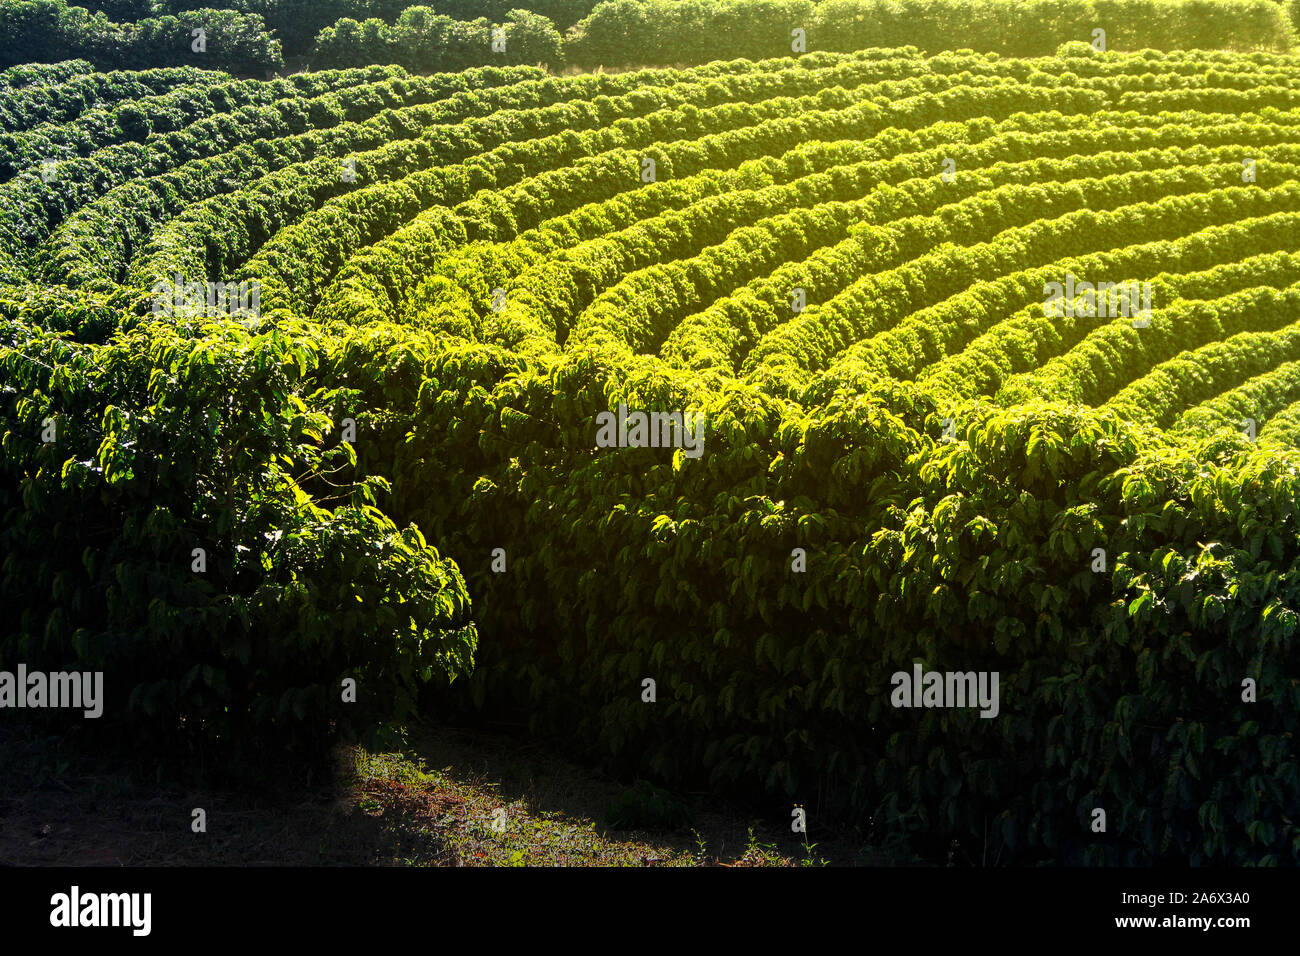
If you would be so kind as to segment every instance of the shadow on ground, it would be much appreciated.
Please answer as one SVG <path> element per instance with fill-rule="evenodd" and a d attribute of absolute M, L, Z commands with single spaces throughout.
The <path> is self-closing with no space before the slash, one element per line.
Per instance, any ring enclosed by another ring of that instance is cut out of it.
<path fill-rule="evenodd" d="M 354 746 L 336 751 L 332 780 L 267 792 L 177 785 L 134 777 L 100 756 L 76 752 L 65 741 L 10 726 L 0 737 L 0 866 L 322 866 L 701 866 L 875 865 L 882 861 L 854 832 L 824 832 L 811 820 L 807 837 L 791 832 L 787 819 L 758 819 L 754 812 L 702 795 L 669 794 L 644 785 L 634 787 L 569 762 L 544 747 L 496 733 L 427 726 L 412 727 L 401 750 L 375 754 Z M 205 811 L 206 832 L 193 831 L 196 808 Z M 650 816 L 646 816 L 645 794 L 653 797 Z"/>

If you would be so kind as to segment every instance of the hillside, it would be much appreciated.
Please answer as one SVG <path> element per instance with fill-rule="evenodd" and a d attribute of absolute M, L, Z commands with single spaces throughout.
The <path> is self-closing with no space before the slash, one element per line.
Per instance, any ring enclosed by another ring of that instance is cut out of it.
<path fill-rule="evenodd" d="M 598 72 L 500 64 L 424 74 L 396 64 L 327 68 L 266 80 L 182 64 L 105 73 L 77 61 L 0 72 L 0 602 L 0 669 L 103 671 L 105 716 L 83 729 L 91 747 L 120 744 L 242 773 L 425 718 L 508 721 L 617 776 L 869 828 L 884 851 L 941 860 L 954 841 L 1009 863 L 1290 864 L 1300 863 L 1297 630 L 1300 619 L 1300 55 L 1262 50 L 1107 48 L 1071 34 L 1044 57 L 886 46 Z M 66 712 L 30 716 L 57 729 Z"/>

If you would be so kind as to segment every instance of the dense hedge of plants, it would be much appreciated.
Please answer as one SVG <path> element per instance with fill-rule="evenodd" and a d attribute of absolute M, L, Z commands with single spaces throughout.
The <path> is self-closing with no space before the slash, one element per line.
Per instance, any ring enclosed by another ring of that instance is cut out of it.
<path fill-rule="evenodd" d="M 0 630 L 0 662 L 46 671 L 90 670 L 104 673 L 103 715 L 82 727 L 105 744 L 125 741 L 165 762 L 181 753 L 200 753 L 217 772 L 264 770 L 293 753 L 310 762 L 338 737 L 370 738 L 383 723 L 411 716 L 420 684 L 453 679 L 471 669 L 477 640 L 464 580 L 414 527 L 399 528 L 372 503 L 386 481 L 354 475 L 352 446 L 341 439 L 347 396 L 317 382 L 323 348 L 308 329 L 279 328 L 255 334 L 233 324 L 193 336 L 170 322 L 140 324 L 99 347 L 66 340 L 103 338 L 112 313 L 91 298 L 65 297 L 56 302 L 0 301 L 0 517 L 0 601 L 14 610 Z M 344 700 L 344 679 L 356 681 L 355 702 Z"/>
<path fill-rule="evenodd" d="M 10 0 L 0 5 L 0 67 L 37 61 L 88 60 L 100 69 L 145 69 L 170 66 L 193 66 L 256 75 L 283 68 L 281 43 L 268 30 L 260 16 L 224 9 L 184 10 L 177 13 L 122 23 L 110 20 L 104 12 L 68 5 L 62 0 Z M 205 50 L 197 52 L 195 30 L 204 30 Z"/>
<path fill-rule="evenodd" d="M 362 22 L 349 18 L 341 19 L 320 32 L 311 54 L 312 64 L 319 67 L 351 66 L 372 63 L 397 63 L 418 72 L 453 71 L 486 64 L 542 64 L 557 68 L 563 61 L 561 36 L 547 18 L 522 10 L 512 10 L 500 24 L 481 16 L 465 22 L 436 12 L 431 6 L 413 6 L 404 10 L 392 25 L 375 17 Z M 498 40 L 499 53 L 493 49 L 494 40 Z M 493 31 L 502 29 L 499 38 Z"/>
<path fill-rule="evenodd" d="M 11 0 L 0 11 L 0 68 L 31 60 L 88 59 L 101 69 L 197 65 L 253 75 L 283 67 L 282 55 L 308 58 L 314 68 L 396 63 L 424 72 L 493 64 L 543 64 L 551 68 L 691 64 L 738 57 L 760 59 L 808 51 L 849 51 L 870 47 L 913 46 L 927 52 L 964 49 L 1018 56 L 1045 56 L 1066 40 L 1094 41 L 1100 28 L 1108 48 L 1122 50 L 1216 48 L 1283 51 L 1296 41 L 1289 10 L 1275 0 L 851 0 L 606 0 L 500 0 L 414 5 L 405 0 L 215 0 L 219 10 L 206 0 L 106 0 L 73 7 L 64 0 Z M 207 31 L 208 52 L 193 53 L 190 34 L 198 27 Z"/>
<path fill-rule="evenodd" d="M 374 331 L 369 362 L 351 358 L 349 384 L 375 376 L 386 389 L 363 389 L 376 405 L 365 465 L 394 476 L 393 505 L 462 558 L 485 642 L 479 668 L 464 694 L 518 716 L 521 687 L 534 729 L 589 743 L 622 770 L 688 786 L 767 790 L 875 822 L 877 835 L 940 855 L 952 837 L 973 860 L 986 851 L 1004 861 L 1262 863 L 1300 860 L 1300 832 L 1282 819 L 1300 784 L 1294 741 L 1300 714 L 1295 674 L 1300 542 L 1293 503 L 1300 488 L 1295 456 L 1252 449 L 1244 439 L 1165 448 L 1110 414 L 1048 404 L 961 409 L 956 441 L 944 442 L 933 398 L 907 387 L 801 410 L 741 388 L 704 389 L 685 378 L 579 356 L 539 369 L 482 346 L 430 353 L 421 378 L 393 363 L 412 349 Z M 658 449 L 592 450 L 593 416 L 622 402 L 637 408 L 699 407 L 707 417 L 706 455 L 696 462 Z M 994 721 L 970 711 L 894 709 L 889 702 L 890 675 L 921 662 L 927 669 L 1000 672 L 1002 709 Z M 1098 841 L 1087 830 L 1093 808 L 1108 810 L 1111 835 Z M 658 703 L 642 702 L 643 679 L 657 680 Z M 1244 679 L 1257 681 L 1258 703 L 1242 702 Z M 793 549 L 805 549 L 807 572 L 792 571 Z M 491 569 L 495 548 L 504 549 L 506 571 Z M 1094 548 L 1106 550 L 1106 572 L 1096 572 Z"/>
<path fill-rule="evenodd" d="M 847 51 L 872 46 L 915 46 L 926 52 L 964 48 L 1026 57 L 1049 54 L 1065 39 L 1092 41 L 1095 28 L 1104 30 L 1108 50 L 1212 48 L 1287 50 L 1295 38 L 1286 10 L 1271 0 L 1226 0 L 1210 3 L 1188 0 L 989 0 L 938 2 L 927 0 L 722 0 L 702 4 L 669 0 L 612 0 L 599 6 L 577 26 L 564 51 L 571 64 L 585 67 L 659 63 L 697 63 L 727 57 L 766 58 L 791 52 L 795 29 L 804 31 L 807 50 Z"/>

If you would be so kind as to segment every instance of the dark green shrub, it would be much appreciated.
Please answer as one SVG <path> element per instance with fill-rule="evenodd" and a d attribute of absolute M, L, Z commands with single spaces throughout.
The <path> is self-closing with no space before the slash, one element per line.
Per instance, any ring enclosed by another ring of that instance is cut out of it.
<path fill-rule="evenodd" d="M 624 791 L 616 801 L 607 809 L 604 822 L 607 827 L 616 830 L 668 830 L 688 827 L 693 824 L 693 816 L 688 807 L 669 792 L 656 787 L 644 780 L 638 780 L 634 786 Z"/>
<path fill-rule="evenodd" d="M 104 715 L 86 729 L 135 748 L 156 747 L 161 758 L 193 747 L 216 756 L 234 773 L 293 752 L 314 759 L 333 739 L 358 737 L 412 713 L 418 686 L 469 672 L 476 643 L 464 581 L 413 528 L 400 529 L 372 504 L 382 480 L 351 476 L 352 446 L 339 437 L 349 398 L 313 382 L 323 346 L 290 329 L 256 334 L 231 323 L 197 337 L 166 321 L 147 323 L 104 346 L 74 346 L 10 322 L 1 339 L 3 455 L 0 459 L 1 597 L 6 606 L 23 608 L 0 625 L 0 667 L 26 663 L 30 670 L 102 670 L 105 683 Z M 356 703 L 343 703 L 343 679 L 356 679 Z M 48 422 L 55 425 L 54 441 L 41 441 Z M 82 720 L 56 711 L 48 720 Z"/>

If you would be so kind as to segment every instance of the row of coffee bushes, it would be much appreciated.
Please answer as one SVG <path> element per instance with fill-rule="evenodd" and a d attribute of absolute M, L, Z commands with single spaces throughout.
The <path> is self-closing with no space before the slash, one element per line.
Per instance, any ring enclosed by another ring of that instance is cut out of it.
<path fill-rule="evenodd" d="M 962 48 L 1020 56 L 1046 55 L 1068 40 L 1093 41 L 1095 29 L 1104 30 L 1108 50 L 1211 48 L 1286 50 L 1293 41 L 1293 30 L 1284 8 L 1270 0 L 1010 0 L 823 0 L 718 0 L 712 3 L 684 3 L 677 0 L 613 0 L 597 7 L 570 35 L 564 47 L 569 64 L 586 67 L 650 63 L 694 63 L 725 57 L 763 58 L 792 52 L 796 29 L 803 32 L 807 49 L 844 51 L 873 46 L 915 46 L 927 52 Z"/>
<path fill-rule="evenodd" d="M 1294 735 L 1300 727 L 1300 693 L 1294 685 L 1300 545 L 1293 503 L 1300 488 L 1293 457 L 1221 435 L 1194 445 L 1171 444 L 1111 413 L 1040 402 L 1005 410 L 974 402 L 952 412 L 956 437 L 948 437 L 935 399 L 918 387 L 897 384 L 803 409 L 742 385 L 668 370 L 652 360 L 586 350 L 557 359 L 526 360 L 493 346 L 438 346 L 433 336 L 380 323 L 346 333 L 329 385 L 354 390 L 362 470 L 390 476 L 394 518 L 416 523 L 460 564 L 474 596 L 482 659 L 460 702 L 584 745 L 616 770 L 685 786 L 795 800 L 875 825 L 877 838 L 938 856 L 955 840 L 972 860 L 986 851 L 1003 861 L 1293 863 L 1300 859 L 1300 832 L 1283 818 L 1300 788 Z M 635 409 L 698 409 L 706 416 L 699 459 L 668 448 L 594 448 L 598 416 L 622 402 Z M 892 675 L 923 670 L 999 673 L 998 713 L 895 706 Z M 1098 808 L 1110 817 L 1105 836 L 1090 829 Z M 645 701 L 646 679 L 655 681 L 657 700 Z"/>
<path fill-rule="evenodd" d="M 1019 56 L 1045 56 L 1067 41 L 1087 41 L 1122 50 L 1216 48 L 1282 51 L 1294 42 L 1295 32 L 1283 7 L 1271 0 L 966 0 L 720 0 L 694 4 L 679 0 L 613 0 L 598 5 L 562 37 L 544 15 L 516 10 L 505 14 L 504 48 L 491 52 L 494 20 L 457 21 L 441 4 L 408 8 L 392 24 L 382 19 L 343 19 L 321 32 L 310 57 L 314 65 L 353 65 L 388 57 L 415 69 L 448 69 L 459 63 L 483 63 L 488 55 L 519 63 L 565 64 L 584 68 L 697 63 L 740 57 L 760 59 L 809 50 L 848 51 L 864 48 L 914 46 L 926 52 L 965 49 Z"/>
<path fill-rule="evenodd" d="M 413 5 L 411 0 L 80 0 L 79 5 L 103 12 L 115 21 L 133 21 L 185 11 L 216 7 L 260 16 L 283 44 L 286 58 L 306 54 L 319 31 L 344 18 L 359 20 L 377 19 L 392 23 L 403 10 Z M 432 4 L 438 14 L 458 20 L 467 21 L 485 17 L 497 22 L 505 20 L 511 11 L 521 9 L 546 17 L 562 32 L 588 15 L 602 0 L 435 0 Z"/>
<path fill-rule="evenodd" d="M 372 505 L 383 480 L 339 478 L 356 460 L 333 415 L 350 403 L 344 394 L 320 387 L 319 366 L 334 346 L 318 329 L 281 327 L 256 334 L 234 322 L 197 334 L 172 322 L 147 322 L 101 346 L 64 341 L 62 329 L 90 340 L 87 325 L 114 321 L 112 313 L 79 293 L 27 298 L 0 297 L 0 601 L 12 611 L 0 626 L 0 670 L 36 672 L 99 671 L 103 680 L 99 716 L 75 722 L 76 732 L 100 745 L 146 753 L 160 764 L 183 758 L 223 774 L 263 774 L 293 757 L 311 766 L 339 737 L 377 741 L 374 731 L 413 714 L 421 683 L 452 679 L 472 668 L 476 639 L 466 585 L 458 570 L 411 527 L 398 527 Z M 67 711 L 37 711 L 30 715 L 68 730 Z"/>
<path fill-rule="evenodd" d="M 258 76 L 283 67 L 281 45 L 259 16 L 228 10 L 187 11 L 130 22 L 113 22 L 102 12 L 94 12 L 56 0 L 13 0 L 0 5 L 0 67 L 40 61 L 53 62 L 76 58 L 88 60 L 101 70 L 193 66 Z"/>
<path fill-rule="evenodd" d="M 914 46 L 926 52 L 964 48 L 1020 56 L 1046 55 L 1070 40 L 1098 42 L 1101 29 L 1107 48 L 1286 50 L 1296 35 L 1285 8 L 1273 0 L 870 0 L 717 0 L 708 4 L 666 0 L 533 0 L 408 5 L 390 0 L 341 0 L 304 6 L 306 0 L 213 0 L 231 9 L 202 9 L 188 0 L 89 3 L 90 10 L 59 0 L 16 0 L 0 7 L 0 67 L 29 61 L 86 58 L 102 69 L 197 65 L 251 74 L 283 68 L 283 55 L 306 56 L 313 68 L 395 62 L 419 71 L 454 70 L 491 63 L 581 67 L 692 64 L 739 57 L 758 59 L 811 50 L 842 51 L 885 46 Z M 203 52 L 195 48 L 194 30 L 205 33 Z"/>
<path fill-rule="evenodd" d="M 613 768 L 674 783 L 802 802 L 865 822 L 901 852 L 999 854 L 1002 861 L 1296 863 L 1300 835 L 1286 817 L 1300 787 L 1300 691 L 1294 685 L 1300 545 L 1294 503 L 1300 493 L 1293 453 L 1219 435 L 1184 446 L 1105 412 L 1038 402 L 1003 410 L 978 402 L 941 412 L 924 388 L 898 384 L 804 409 L 751 388 L 598 351 L 529 361 L 492 346 L 439 344 L 432 335 L 383 323 L 341 329 L 287 321 L 253 331 L 231 322 L 196 330 L 145 321 L 105 346 L 74 346 L 53 333 L 92 302 L 4 301 L 0 591 L 13 614 L 0 633 L 0 663 L 106 672 L 106 729 L 127 727 L 165 750 L 182 743 L 243 768 L 271 743 L 299 747 L 414 712 L 422 683 L 461 674 L 480 659 L 456 706 L 532 719 L 534 729 L 585 742 Z M 652 448 L 593 448 L 597 415 L 619 405 L 704 412 L 703 456 Z M 999 673 L 997 711 L 896 707 L 892 676 L 922 670 Z M 359 681 L 355 710 L 339 696 L 345 678 Z M 1090 829 L 1098 808 L 1110 817 L 1104 836 Z"/>
<path fill-rule="evenodd" d="M 392 25 L 377 17 L 362 22 L 346 17 L 320 32 L 310 56 L 315 67 L 396 62 L 418 72 L 451 71 L 486 64 L 543 64 L 555 68 L 563 64 L 562 39 L 551 20 L 524 10 L 512 10 L 500 24 L 482 17 L 467 22 L 439 14 L 426 5 L 406 8 Z"/>

